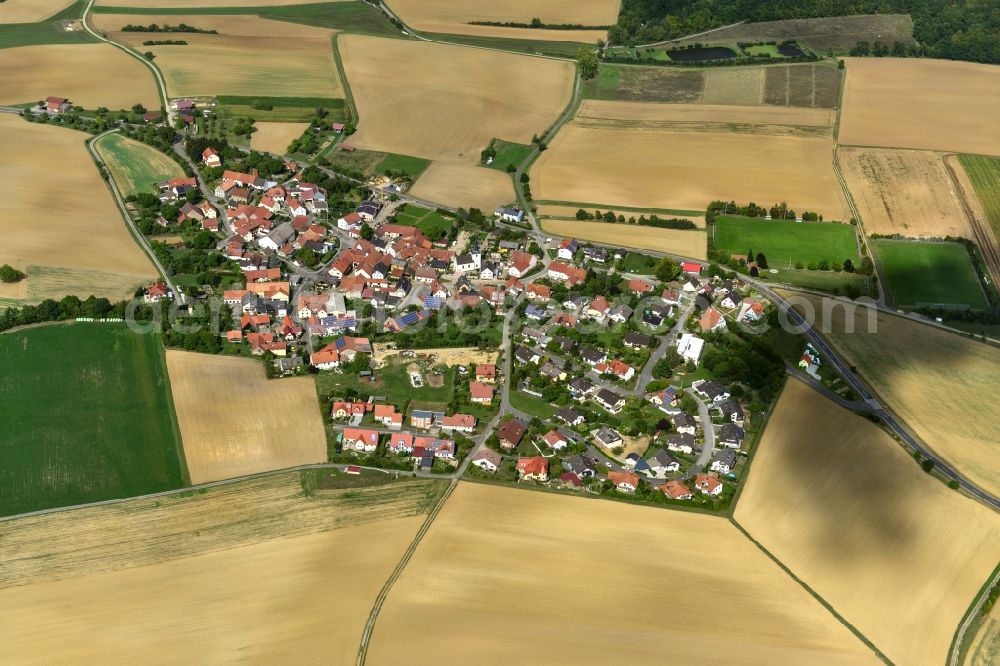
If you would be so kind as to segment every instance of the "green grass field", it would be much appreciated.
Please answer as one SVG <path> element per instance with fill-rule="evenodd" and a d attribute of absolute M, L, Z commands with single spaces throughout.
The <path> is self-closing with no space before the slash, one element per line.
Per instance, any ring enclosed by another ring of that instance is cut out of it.
<path fill-rule="evenodd" d="M 599 64 L 598 75 L 592 79 L 583 81 L 581 85 L 581 96 L 585 99 L 614 100 L 618 99 L 618 92 L 621 74 L 621 68 L 613 64 Z"/>
<path fill-rule="evenodd" d="M 496 139 L 491 142 L 491 146 L 496 152 L 493 162 L 489 166 L 489 168 L 506 172 L 509 166 L 516 167 L 525 161 L 533 149 L 533 146 L 508 142 Z"/>
<path fill-rule="evenodd" d="M 391 24 L 380 10 L 365 2 L 337 2 L 269 7 L 211 7 L 211 0 L 205 0 L 208 6 L 195 8 L 171 8 L 167 7 L 131 8 L 126 5 L 120 6 L 98 6 L 93 8 L 94 13 L 149 15 L 238 15 L 255 14 L 264 18 L 333 29 L 349 33 L 391 37 L 401 37 L 401 32 Z"/>
<path fill-rule="evenodd" d="M 996 237 L 1000 240 L 1000 158 L 969 155 L 960 155 L 959 160 L 966 171 L 972 183 L 976 193 L 985 210 L 990 225 Z"/>
<path fill-rule="evenodd" d="M 592 46 L 594 45 L 574 42 L 562 42 L 526 39 L 517 39 L 438 33 L 426 33 L 427 37 L 435 40 L 499 50 L 533 54 L 547 55 L 568 58 L 575 58 L 580 46 Z"/>
<path fill-rule="evenodd" d="M 439 240 L 447 236 L 455 222 L 435 211 L 409 204 L 405 204 L 395 213 L 396 223 L 403 225 L 415 226 L 429 239 L 433 241 Z"/>
<path fill-rule="evenodd" d="M 855 227 L 846 224 L 797 222 L 780 220 L 770 220 L 720 216 L 715 223 L 715 246 L 721 252 L 745 256 L 751 250 L 755 253 L 764 253 L 772 268 L 791 268 L 798 260 L 806 264 L 826 260 L 832 263 L 852 259 L 857 263 L 859 259 L 856 243 Z"/>
<path fill-rule="evenodd" d="M 158 191 L 157 184 L 172 177 L 181 177 L 185 175 L 183 170 L 178 163 L 168 156 L 145 144 L 129 139 L 115 132 L 102 138 L 97 142 L 97 149 L 102 158 L 108 165 L 117 184 L 125 197 L 142 192 L 151 193 Z"/>
<path fill-rule="evenodd" d="M 904 307 L 918 307 L 922 305 L 949 305 L 968 306 L 974 309 L 984 309 L 989 306 L 965 247 L 958 243 L 937 243 L 878 239 L 873 242 L 882 267 L 883 286 L 894 305 Z"/>
<path fill-rule="evenodd" d="M 10 515 L 34 510 L 138 495 L 182 487 L 187 479 L 160 337 L 152 335 L 137 335 L 117 324 L 77 324 L 45 326 L 0 335 L 0 356 L 3 360 L 3 375 L 0 384 L 0 421 L 3 433 L 0 442 L 0 515 Z"/>
<path fill-rule="evenodd" d="M 778 269 L 778 274 L 765 273 L 763 277 L 773 281 L 821 291 L 826 291 L 839 294 L 856 290 L 863 295 L 868 295 L 868 282 L 866 277 L 858 273 L 850 273 L 830 271 L 818 271 L 787 269 Z"/>
<path fill-rule="evenodd" d="M 321 107 L 329 112 L 325 119 L 330 122 L 346 122 L 347 112 L 344 99 L 338 98 L 278 97 L 260 96 L 218 96 L 217 101 L 220 108 L 237 117 L 253 117 L 256 121 L 275 122 L 309 122 L 314 118 L 317 108 Z M 259 103 L 273 106 L 271 110 L 254 108 Z"/>
<path fill-rule="evenodd" d="M 48 44 L 72 44 L 97 42 L 87 31 L 66 31 L 60 21 L 80 18 L 86 3 L 82 0 L 78 1 L 46 20 L 34 23 L 17 23 L 0 25 L 0 49 L 25 46 Z"/>

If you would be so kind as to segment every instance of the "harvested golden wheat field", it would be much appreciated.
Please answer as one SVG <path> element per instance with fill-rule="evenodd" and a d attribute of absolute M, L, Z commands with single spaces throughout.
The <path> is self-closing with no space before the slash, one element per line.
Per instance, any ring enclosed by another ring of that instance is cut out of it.
<path fill-rule="evenodd" d="M 250 147 L 253 149 L 278 154 L 285 154 L 290 143 L 302 135 L 305 130 L 309 127 L 309 123 L 271 122 L 256 122 L 254 126 L 256 130 L 251 136 Z"/>
<path fill-rule="evenodd" d="M 582 206 L 566 206 L 551 204 L 542 204 L 537 206 L 536 216 L 540 219 L 567 220 L 577 221 L 575 215 Z M 705 228 L 706 224 L 704 215 L 679 215 L 653 210 L 636 210 L 612 209 L 616 215 L 624 215 L 626 219 L 633 217 L 638 218 L 644 214 L 647 218 L 655 215 L 661 218 L 671 218 L 676 217 L 689 220 L 700 228 Z M 594 213 L 596 208 L 590 207 L 583 207 L 589 213 Z M 609 208 L 601 208 L 601 213 L 606 212 Z"/>
<path fill-rule="evenodd" d="M 168 350 L 167 365 L 188 468 L 193 484 L 325 461 L 327 452 L 324 430 L 312 379 L 307 377 L 273 380 L 266 380 L 263 365 L 255 360 Z"/>
<path fill-rule="evenodd" d="M 1000 131 L 995 120 L 1000 116 L 1000 68 L 994 65 L 942 60 L 883 58 L 847 58 L 847 72 L 838 142 L 847 145 L 912 148 L 994 155 L 1000 155 Z"/>
<path fill-rule="evenodd" d="M 849 190 L 861 215 L 866 234 L 898 234 L 908 237 L 932 237 L 955 236 L 973 238 L 970 224 L 940 155 L 932 152 L 853 148 L 844 147 L 837 150 L 838 160 Z"/>
<path fill-rule="evenodd" d="M 51 44 L 0 49 L 0 71 L 4 72 L 0 85 L 0 104 L 15 104 L 35 102 L 49 96 L 67 97 L 72 103 L 91 109 L 103 106 L 113 109 L 129 108 L 138 102 L 150 108 L 158 108 L 160 104 L 152 73 L 144 65 L 115 47 L 105 44 Z"/>
<path fill-rule="evenodd" d="M 225 662 L 238 655 L 251 661 L 311 661 L 319 653 L 327 663 L 354 663 L 360 634 L 375 596 L 413 538 L 426 513 L 448 484 L 421 479 L 353 489 L 304 491 L 299 474 L 288 474 L 169 497 L 135 501 L 0 523 L 0 551 L 6 564 L 0 575 L 0 618 L 11 637 L 0 644 L 0 660 L 9 663 L 169 663 L 200 661 Z"/>
<path fill-rule="evenodd" d="M 495 138 L 527 145 L 534 134 L 541 134 L 552 125 L 569 102 L 573 86 L 573 63 L 465 47 L 345 34 L 338 41 L 346 73 L 361 118 L 357 132 L 349 142 L 356 147 L 433 159 L 478 164 L 480 152 Z"/>
<path fill-rule="evenodd" d="M 896 664 L 944 664 L 953 635 L 966 610 L 1000 558 L 1000 517 L 979 503 L 962 496 L 926 474 L 890 436 L 868 420 L 852 414 L 799 381 L 789 380 L 765 431 L 747 483 L 736 509 L 735 518 L 747 531 Z"/>
<path fill-rule="evenodd" d="M 878 663 L 873 653 L 724 518 L 462 482 L 449 499 L 388 596 L 375 627 L 369 651 L 370 663 L 440 664 L 445 663 L 509 664 L 514 643 L 532 648 L 520 658 L 549 664 L 612 663 L 658 663 L 668 654 L 670 663 L 729 664 L 839 664 Z"/>
<path fill-rule="evenodd" d="M 774 203 L 786 201 L 796 210 L 813 210 L 830 219 L 848 219 L 848 209 L 832 168 L 833 133 L 824 123 L 833 114 L 823 109 L 780 109 L 713 106 L 706 109 L 712 122 L 698 121 L 699 106 L 672 105 L 585 100 L 573 120 L 563 128 L 531 169 L 535 199 L 564 202 L 584 202 L 611 208 L 621 206 L 689 210 L 702 210 L 708 202 L 717 199 Z M 781 118 L 780 124 L 767 123 L 769 117 Z"/>
<path fill-rule="evenodd" d="M 588 26 L 604 26 L 616 24 L 620 0 L 550 0 L 540 3 L 529 0 L 467 0 L 457 3 L 446 0 L 391 0 L 388 4 L 405 22 L 416 30 L 424 32 L 539 40 L 593 42 L 606 37 L 607 30 L 563 30 L 529 29 L 495 26 L 474 25 L 470 22 L 501 22 L 528 23 L 536 17 L 546 24 L 572 24 Z"/>
<path fill-rule="evenodd" d="M 503 204 L 513 201 L 515 196 L 510 175 L 496 170 L 463 164 L 444 162 L 433 162 L 421 175 L 410 192 L 413 196 L 436 202 L 447 206 L 468 208 L 475 207 L 488 212 Z"/>
<path fill-rule="evenodd" d="M 342 97 L 344 93 L 334 61 L 331 38 L 335 31 L 282 21 L 273 21 L 250 15 L 195 15 L 184 17 L 173 15 L 139 15 L 93 14 L 96 27 L 106 32 L 110 38 L 142 50 L 151 50 L 156 56 L 156 63 L 165 77 L 169 96 L 254 95 L 305 97 Z M 219 34 L 184 33 L 183 38 L 189 45 L 142 46 L 143 41 L 150 39 L 150 33 L 119 31 L 126 24 L 176 24 L 182 21 L 194 27 L 205 30 L 217 30 Z"/>
<path fill-rule="evenodd" d="M 21 297 L 33 302 L 49 297 L 59 298 L 71 294 L 84 298 L 92 294 L 115 300 L 130 297 L 135 288 L 152 279 L 157 274 L 148 259 L 130 235 L 108 189 L 83 144 L 89 135 L 56 126 L 31 124 L 14 115 L 2 114 L 0 118 L 0 181 L 18 196 L 8 198 L 4 222 L 4 240 L 0 247 L 0 262 L 27 269 L 28 276 L 17 288 Z"/>
<path fill-rule="evenodd" d="M 703 230 L 683 230 L 624 224 L 547 219 L 540 221 L 543 231 L 560 236 L 636 249 L 646 249 L 686 257 L 705 260 L 707 251 L 707 238 Z"/>
<path fill-rule="evenodd" d="M 35 23 L 53 16 L 72 4 L 73 0 L 5 0 L 0 6 L 0 24 L 17 23 Z"/>
<path fill-rule="evenodd" d="M 878 393 L 881 400 L 934 451 L 972 481 L 995 495 L 1000 495 L 1000 468 L 997 464 L 1000 442 L 993 424 L 1000 420 L 1000 402 L 982 397 L 996 395 L 1000 387 L 1000 350 L 947 331 L 883 311 L 877 314 L 877 333 L 867 333 L 870 310 L 859 306 L 850 320 L 839 302 L 828 317 L 817 317 L 817 328 L 828 321 L 830 333 L 826 336 Z M 819 298 L 796 293 L 794 304 L 822 313 Z M 854 333 L 847 333 L 844 324 L 849 321 L 854 323 Z"/>

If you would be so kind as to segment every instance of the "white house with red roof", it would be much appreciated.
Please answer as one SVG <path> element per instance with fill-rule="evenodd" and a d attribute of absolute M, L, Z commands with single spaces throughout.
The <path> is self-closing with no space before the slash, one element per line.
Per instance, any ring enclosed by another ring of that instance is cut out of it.
<path fill-rule="evenodd" d="M 217 167 L 221 166 L 222 162 L 221 158 L 217 152 L 209 146 L 202 152 L 202 161 L 205 166 L 212 167 Z"/>

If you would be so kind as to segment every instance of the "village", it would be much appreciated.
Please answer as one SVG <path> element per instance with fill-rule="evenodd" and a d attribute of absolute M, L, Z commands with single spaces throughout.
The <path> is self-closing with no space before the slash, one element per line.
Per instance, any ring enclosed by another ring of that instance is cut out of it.
<path fill-rule="evenodd" d="M 715 368 L 728 353 L 715 344 L 727 334 L 765 322 L 774 306 L 735 275 L 706 275 L 702 263 L 646 257 L 653 269 L 638 275 L 624 271 L 629 251 L 543 235 L 528 226 L 519 207 L 504 207 L 472 224 L 443 210 L 431 211 L 377 189 L 347 212 L 330 211 L 327 190 L 305 178 L 303 166 L 286 159 L 270 177 L 228 168 L 221 153 L 208 146 L 200 153 L 199 177 L 175 178 L 159 184 L 159 201 L 177 205 L 177 221 L 157 220 L 165 228 L 187 225 L 214 235 L 216 251 L 239 268 L 242 283 L 224 285 L 216 294 L 233 312 L 235 325 L 223 333 L 226 350 L 264 357 L 272 377 L 319 373 L 320 386 L 329 387 L 323 407 L 332 435 L 330 458 L 354 473 L 367 466 L 427 474 L 469 475 L 485 480 L 546 485 L 575 491 L 720 506 L 731 500 L 767 404 L 743 381 L 720 381 L 702 361 L 709 355 Z M 147 302 L 184 296 L 159 281 L 145 291 Z M 807 347 L 799 367 L 818 380 L 819 354 Z M 462 333 L 455 317 L 475 332 Z"/>

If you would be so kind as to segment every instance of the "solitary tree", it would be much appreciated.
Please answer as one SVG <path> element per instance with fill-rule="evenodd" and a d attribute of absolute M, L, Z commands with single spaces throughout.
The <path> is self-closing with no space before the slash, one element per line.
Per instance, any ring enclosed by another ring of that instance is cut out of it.
<path fill-rule="evenodd" d="M 764 270 L 768 269 L 768 265 L 766 257 L 763 253 L 757 253 L 756 258 L 756 262 L 759 269 Z"/>

